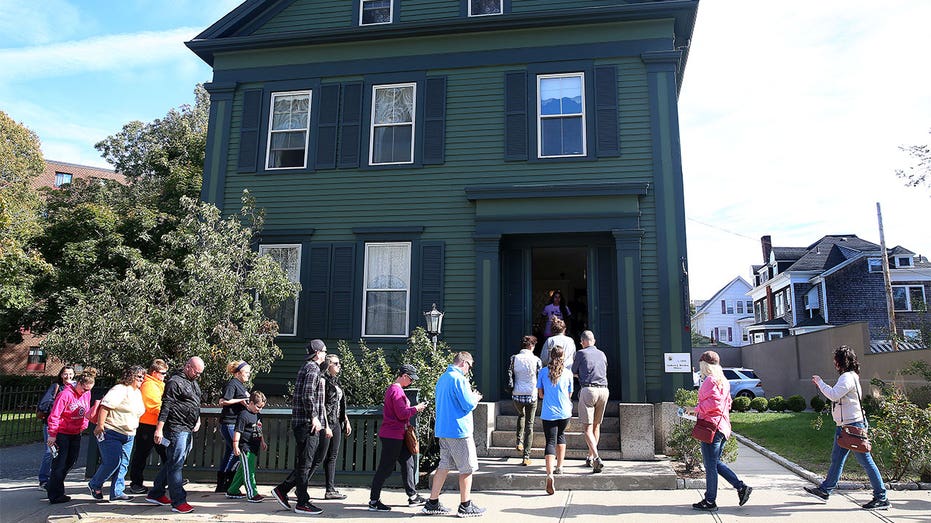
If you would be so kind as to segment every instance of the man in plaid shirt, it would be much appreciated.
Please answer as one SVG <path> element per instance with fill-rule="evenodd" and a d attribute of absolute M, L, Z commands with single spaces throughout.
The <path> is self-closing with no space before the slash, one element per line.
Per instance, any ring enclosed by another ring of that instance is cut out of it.
<path fill-rule="evenodd" d="M 288 477 L 272 491 L 273 497 L 286 509 L 291 509 L 287 492 L 296 487 L 297 504 L 293 509 L 295 513 L 315 515 L 323 511 L 310 502 L 307 485 L 311 465 L 318 446 L 322 427 L 326 426 L 324 403 L 324 383 L 321 373 L 321 364 L 325 358 L 327 349 L 323 341 L 315 338 L 307 346 L 307 361 L 297 374 L 294 392 L 292 399 L 292 427 L 296 440 L 295 467 Z"/>

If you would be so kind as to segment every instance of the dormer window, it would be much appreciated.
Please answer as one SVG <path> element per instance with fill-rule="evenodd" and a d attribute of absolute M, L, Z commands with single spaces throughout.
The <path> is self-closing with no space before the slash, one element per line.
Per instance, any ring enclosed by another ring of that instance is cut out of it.
<path fill-rule="evenodd" d="M 393 0 L 361 0 L 360 5 L 360 25 L 370 25 L 387 24 L 393 21 Z"/>
<path fill-rule="evenodd" d="M 913 266 L 913 261 L 911 256 L 895 256 L 895 264 L 897 268 L 905 268 Z"/>
<path fill-rule="evenodd" d="M 868 258 L 868 273 L 878 273 L 883 271 L 882 264 L 882 258 Z"/>

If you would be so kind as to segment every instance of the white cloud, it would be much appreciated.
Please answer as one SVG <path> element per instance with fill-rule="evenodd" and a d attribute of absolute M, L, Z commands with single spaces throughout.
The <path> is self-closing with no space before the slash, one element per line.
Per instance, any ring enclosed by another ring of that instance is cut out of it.
<path fill-rule="evenodd" d="M 34 1 L 12 0 L 0 0 L 0 35 L 3 35 L 4 45 L 19 44 L 31 45 L 42 44 L 68 37 L 75 29 L 85 23 L 85 19 L 77 9 L 65 0 L 48 0 Z"/>

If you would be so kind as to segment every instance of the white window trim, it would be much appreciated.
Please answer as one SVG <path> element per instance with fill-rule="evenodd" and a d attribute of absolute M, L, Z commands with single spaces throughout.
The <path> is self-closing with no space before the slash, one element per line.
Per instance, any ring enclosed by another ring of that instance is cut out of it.
<path fill-rule="evenodd" d="M 389 0 L 389 18 L 387 22 L 367 23 L 363 23 L 363 18 L 364 4 L 368 1 L 376 1 L 374 0 L 360 0 L 359 5 L 359 26 L 367 26 L 382 25 L 389 24 L 393 22 L 393 16 L 394 10 L 393 8 L 395 0 Z"/>
<path fill-rule="evenodd" d="M 471 17 L 496 16 L 503 14 L 504 0 L 499 0 L 499 11 L 496 13 L 476 14 L 472 14 L 473 0 L 466 0 L 468 5 L 468 16 Z"/>
<path fill-rule="evenodd" d="M 381 84 L 372 86 L 372 96 L 370 120 L 369 145 L 369 165 L 408 165 L 414 163 L 414 157 L 416 137 L 417 86 L 416 82 L 409 83 Z M 412 130 L 411 143 L 410 161 L 398 162 L 382 162 L 378 163 L 374 162 L 374 140 L 376 124 L 375 123 L 376 93 L 378 89 L 398 88 L 401 87 L 412 87 L 412 100 L 411 123 L 379 124 L 378 127 L 382 127 L 405 126 L 410 125 Z"/>
<path fill-rule="evenodd" d="M 584 72 L 576 72 L 572 73 L 548 74 L 537 75 L 536 88 L 537 144 L 537 152 L 538 158 L 551 158 L 584 157 L 587 155 L 587 137 L 585 87 L 585 83 Z M 542 123 L 543 119 L 572 117 L 577 115 L 581 116 L 582 122 L 582 152 L 578 154 L 544 156 L 542 152 Z M 543 79 L 562 78 L 569 78 L 572 77 L 578 77 L 581 81 L 581 103 L 582 113 L 575 113 L 544 116 L 540 114 L 541 104 L 541 83 Z"/>
<path fill-rule="evenodd" d="M 259 255 L 264 255 L 268 250 L 273 249 L 295 248 L 297 251 L 297 263 L 298 279 L 297 283 L 300 283 L 300 277 L 302 262 L 302 244 L 260 244 L 258 249 Z M 295 293 L 294 298 L 295 302 L 294 313 L 294 332 L 289 334 L 279 332 L 278 336 L 283 337 L 296 337 L 298 333 L 298 323 L 300 304 L 299 293 Z"/>
<path fill-rule="evenodd" d="M 280 170 L 306 169 L 308 156 L 310 131 L 311 116 L 313 111 L 312 104 L 313 99 L 312 94 L 312 90 L 301 90 L 297 91 L 289 91 L 273 92 L 270 99 L 268 119 L 268 131 L 266 139 L 266 147 L 265 170 L 269 171 Z M 294 96 L 296 95 L 306 95 L 308 98 L 308 105 L 307 126 L 305 129 L 305 139 L 303 164 L 299 167 L 269 167 L 269 163 L 272 141 L 272 132 L 278 133 L 300 131 L 297 129 L 292 129 L 277 131 L 272 131 L 274 116 L 274 112 L 275 98 L 281 96 Z"/>
<path fill-rule="evenodd" d="M 913 288 L 920 288 L 922 293 L 922 298 L 923 302 L 927 304 L 927 303 L 924 285 L 893 285 L 892 288 L 903 288 L 906 290 L 905 295 L 907 308 L 903 309 L 893 309 L 897 312 L 911 312 L 916 311 L 911 302 L 911 294 L 910 290 Z"/>
<path fill-rule="evenodd" d="M 365 245 L 363 262 L 362 305 L 361 317 L 362 315 L 361 337 L 366 338 L 396 338 L 400 339 L 409 337 L 411 288 L 412 268 L 413 264 L 412 253 L 412 242 L 366 242 Z M 408 257 L 409 263 L 408 272 L 408 286 L 405 290 L 405 309 L 404 334 L 399 335 L 377 334 L 367 334 L 366 324 L 367 299 L 369 291 L 389 291 L 396 292 L 400 289 L 389 289 L 367 288 L 368 276 L 368 255 L 370 246 L 405 245 L 408 250 Z"/>
<path fill-rule="evenodd" d="M 867 261 L 868 269 L 868 273 L 882 273 L 882 262 L 881 258 L 870 257 Z M 873 270 L 873 263 L 875 263 L 878 262 L 879 266 L 878 270 Z"/>
<path fill-rule="evenodd" d="M 910 268 L 914 266 L 913 261 L 911 256 L 895 256 L 895 262 L 896 268 Z M 908 265 L 901 264 L 900 261 L 903 260 L 908 260 Z"/>
<path fill-rule="evenodd" d="M 918 329 L 904 329 L 902 332 L 903 339 L 908 342 L 909 341 L 920 341 L 921 337 L 921 331 Z"/>
<path fill-rule="evenodd" d="M 56 172 L 55 175 L 55 187 L 60 187 L 63 185 L 73 183 L 74 176 L 72 173 Z M 69 178 L 65 181 L 65 177 Z"/>

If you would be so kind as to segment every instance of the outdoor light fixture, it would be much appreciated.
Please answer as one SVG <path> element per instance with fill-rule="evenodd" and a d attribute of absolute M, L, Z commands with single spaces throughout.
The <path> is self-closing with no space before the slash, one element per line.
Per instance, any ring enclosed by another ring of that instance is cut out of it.
<path fill-rule="evenodd" d="M 424 312 L 424 316 L 426 321 L 426 331 L 431 337 L 433 342 L 434 350 L 436 350 L 437 342 L 437 337 L 441 332 L 442 323 L 444 312 L 437 310 L 435 302 L 432 304 L 432 310 Z"/>

